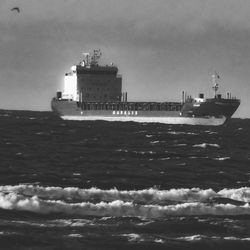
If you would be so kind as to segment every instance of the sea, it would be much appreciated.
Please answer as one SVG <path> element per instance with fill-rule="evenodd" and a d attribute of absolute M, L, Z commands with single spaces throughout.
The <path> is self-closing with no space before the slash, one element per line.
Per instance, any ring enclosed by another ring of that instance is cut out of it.
<path fill-rule="evenodd" d="M 50 112 L 12 111 L 0 110 L 0 249 L 115 249 L 250 249 L 250 119 L 231 119 L 226 125 L 217 127 L 203 126 L 152 124 L 128 122 L 82 121 L 64 121 Z"/>

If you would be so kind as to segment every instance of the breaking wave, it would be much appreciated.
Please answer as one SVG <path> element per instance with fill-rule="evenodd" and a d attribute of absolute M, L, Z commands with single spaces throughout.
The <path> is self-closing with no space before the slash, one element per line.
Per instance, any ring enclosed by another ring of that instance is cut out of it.
<path fill-rule="evenodd" d="M 61 199 L 65 200 L 100 201 L 104 201 L 108 202 L 118 200 L 127 201 L 131 201 L 139 203 L 150 203 L 154 202 L 157 203 L 165 201 L 191 201 L 203 201 L 208 199 L 219 195 L 211 189 L 202 190 L 198 188 L 186 189 L 180 189 L 160 190 L 153 188 L 146 189 L 142 190 L 123 190 L 121 191 L 115 188 L 108 190 L 104 190 L 96 188 L 85 189 L 81 189 L 74 187 L 68 187 L 64 188 L 60 187 L 44 187 L 36 185 L 30 185 L 22 184 L 24 185 L 8 186 L 0 186 L 0 193 L 15 193 L 21 195 L 30 197 L 35 196 L 45 199 Z"/>
<path fill-rule="evenodd" d="M 116 189 L 102 190 L 97 188 L 83 189 L 72 187 L 65 188 L 57 187 L 46 187 L 31 185 L 19 185 L 15 186 L 0 186 L 0 208 L 8 210 L 16 210 L 27 211 L 44 214 L 55 213 L 61 213 L 70 215 L 91 216 L 112 216 L 117 217 L 128 216 L 150 218 L 160 218 L 168 216 L 193 215 L 217 215 L 221 216 L 230 215 L 250 215 L 250 188 L 245 187 L 237 189 L 224 189 L 217 192 L 211 189 L 207 189 L 203 190 L 198 188 L 186 189 L 181 189 L 159 190 L 153 188 L 142 190 L 120 191 Z"/>

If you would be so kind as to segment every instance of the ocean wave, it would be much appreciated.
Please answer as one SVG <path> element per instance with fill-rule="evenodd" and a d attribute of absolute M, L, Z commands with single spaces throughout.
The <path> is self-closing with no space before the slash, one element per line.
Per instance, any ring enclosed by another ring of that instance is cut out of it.
<path fill-rule="evenodd" d="M 180 237 L 175 238 L 178 240 L 185 241 L 200 241 L 205 239 L 206 240 L 224 240 L 229 241 L 227 240 L 234 241 L 250 241 L 250 238 L 243 238 L 232 236 L 227 236 L 223 237 L 213 236 L 197 235 L 192 235 L 188 236 Z"/>
<path fill-rule="evenodd" d="M 80 234 L 70 234 L 68 235 L 67 236 L 67 237 L 76 238 L 80 238 L 84 237 Z"/>
<path fill-rule="evenodd" d="M 61 213 L 69 215 L 88 216 L 95 216 L 104 217 L 102 216 L 127 217 L 158 218 L 163 218 L 167 216 L 178 216 L 183 215 L 187 216 L 208 215 L 226 216 L 241 215 L 250 215 L 250 207 L 248 203 L 244 205 L 240 206 L 229 204 L 216 204 L 210 205 L 199 202 L 186 203 L 162 206 L 163 205 L 139 205 L 132 202 L 126 202 L 119 200 L 108 202 L 100 202 L 94 204 L 90 202 L 70 203 L 58 200 L 45 200 L 41 199 L 36 196 L 29 198 L 12 193 L 8 194 L 0 194 L 0 208 L 8 210 L 28 211 L 42 214 Z"/>
<path fill-rule="evenodd" d="M 155 154 L 158 152 L 152 151 L 133 151 L 131 152 L 137 154 L 142 155 L 151 154 Z"/>
<path fill-rule="evenodd" d="M 116 152 L 129 153 L 135 154 L 138 155 L 144 155 L 151 154 L 155 154 L 158 152 L 152 151 L 139 151 L 133 150 L 135 151 L 130 151 L 126 149 L 120 149 L 116 150 Z"/>
<path fill-rule="evenodd" d="M 228 160 L 231 158 L 229 157 L 218 157 L 216 158 L 212 158 L 215 160 L 221 161 Z"/>
<path fill-rule="evenodd" d="M 219 148 L 221 147 L 217 144 L 206 143 L 202 143 L 200 144 L 196 144 L 192 146 L 195 147 L 206 148 L 211 147 Z"/>
<path fill-rule="evenodd" d="M 96 188 L 84 189 L 73 187 L 68 187 L 64 188 L 60 187 L 44 187 L 37 185 L 24 185 L 8 186 L 0 186 L 0 192 L 7 193 L 14 193 L 30 197 L 35 196 L 45 199 L 60 199 L 73 201 L 74 200 L 91 201 L 95 200 L 108 201 L 120 200 L 125 201 L 131 201 L 139 203 L 154 203 L 168 201 L 175 201 L 179 202 L 188 201 L 204 201 L 208 199 L 219 195 L 211 189 L 206 189 L 204 190 L 197 188 L 188 189 L 188 188 L 164 190 L 160 190 L 153 188 L 146 189 L 142 190 L 119 190 L 115 188 L 108 190 L 104 190 Z"/>
<path fill-rule="evenodd" d="M 199 135 L 197 133 L 189 132 L 174 131 L 171 131 L 167 132 L 168 134 L 175 135 Z"/>
<path fill-rule="evenodd" d="M 88 189 L 83 189 L 75 187 L 45 187 L 33 184 L 22 184 L 11 186 L 12 185 L 0 186 L 0 193 L 2 195 L 11 193 L 28 197 L 36 196 L 43 199 L 64 200 L 75 201 L 73 200 L 82 201 L 106 201 L 108 202 L 117 200 L 128 201 L 132 201 L 138 203 L 144 203 L 148 204 L 155 203 L 161 203 L 165 201 L 186 202 L 191 202 L 198 201 L 203 202 L 217 197 L 220 198 L 225 198 L 245 202 L 250 202 L 250 187 L 244 187 L 236 189 L 223 189 L 217 192 L 212 189 L 189 188 L 185 188 L 165 190 L 161 190 L 153 188 L 138 190 L 119 190 L 115 188 L 107 190 L 103 190 L 98 188 L 93 187 Z"/>
<path fill-rule="evenodd" d="M 224 197 L 239 201 L 248 202 L 250 202 L 250 188 L 248 187 L 241 187 L 243 188 L 235 189 L 224 189 L 218 192 L 218 194 Z"/>
<path fill-rule="evenodd" d="M 157 144 L 161 142 L 158 140 L 154 141 L 151 141 L 150 144 Z"/>
<path fill-rule="evenodd" d="M 171 159 L 170 157 L 164 157 L 162 158 L 157 159 L 163 161 Z"/>
<path fill-rule="evenodd" d="M 215 132 L 210 130 L 206 130 L 205 132 L 204 130 L 204 133 L 208 133 L 210 135 L 214 134 L 218 134 L 218 132 Z"/>
<path fill-rule="evenodd" d="M 119 236 L 127 237 L 128 239 L 128 241 L 133 242 L 144 241 L 142 237 L 138 234 L 132 233 L 128 234 L 123 234 Z"/>
<path fill-rule="evenodd" d="M 73 214 L 85 216 L 91 215 L 92 216 L 135 216 L 147 218 L 157 218 L 172 215 L 172 216 L 189 215 L 204 215 L 208 214 L 215 215 L 250 215 L 250 188 L 246 187 L 235 189 L 224 189 L 217 192 L 211 189 L 207 189 L 203 190 L 198 188 L 161 190 L 153 188 L 141 190 L 120 191 L 116 189 L 104 190 L 96 188 L 85 189 L 81 189 L 73 187 L 64 188 L 58 187 L 46 187 L 31 185 L 17 185 L 15 186 L 0 186 L 0 208 L 8 210 L 21 210 L 39 213 L 63 213 L 71 215 Z"/>

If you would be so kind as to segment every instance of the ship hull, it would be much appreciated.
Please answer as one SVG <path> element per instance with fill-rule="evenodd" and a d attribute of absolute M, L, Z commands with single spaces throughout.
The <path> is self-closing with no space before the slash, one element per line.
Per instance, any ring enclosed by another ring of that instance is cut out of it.
<path fill-rule="evenodd" d="M 100 116 L 90 115 L 64 115 L 60 117 L 65 120 L 89 121 L 94 121 L 101 120 L 113 122 L 129 122 L 150 123 L 175 124 L 197 125 L 214 126 L 218 126 L 224 124 L 226 120 L 226 116 L 218 117 L 207 117 L 201 118 L 203 117 L 195 118 L 191 117 L 171 116 L 153 117 L 155 116 L 104 116 L 98 115 Z"/>
<path fill-rule="evenodd" d="M 218 126 L 224 124 L 228 118 L 224 115 L 216 115 L 218 116 L 210 115 L 196 117 L 192 116 L 193 117 L 182 116 L 181 111 L 149 111 L 137 110 L 139 111 L 131 110 L 93 110 L 83 110 L 76 102 L 72 101 L 62 101 L 52 100 L 51 106 L 53 111 L 63 119 L 65 120 L 92 121 L 101 120 L 115 122 L 128 122 L 151 123 L 174 124 L 201 125 L 214 126 Z"/>

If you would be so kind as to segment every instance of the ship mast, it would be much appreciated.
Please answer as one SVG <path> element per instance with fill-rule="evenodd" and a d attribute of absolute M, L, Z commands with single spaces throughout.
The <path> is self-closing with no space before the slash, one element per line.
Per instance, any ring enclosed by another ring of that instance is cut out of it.
<path fill-rule="evenodd" d="M 84 61 L 83 60 L 84 64 L 83 62 L 84 65 L 82 66 L 85 66 L 85 62 L 87 67 L 89 64 L 89 59 L 90 53 L 86 52 L 81 53 L 83 54 L 86 60 L 86 62 Z"/>
<path fill-rule="evenodd" d="M 89 67 L 89 66 L 93 67 L 98 66 L 98 64 L 99 60 L 102 55 L 101 50 L 99 49 L 95 49 L 93 52 L 93 54 L 90 58 L 90 53 L 85 52 L 83 53 L 82 53 L 85 58 L 86 59 L 81 62 L 82 67 L 83 66 L 85 66 Z"/>
<path fill-rule="evenodd" d="M 220 77 L 217 73 L 216 70 L 212 76 L 212 81 L 213 87 L 212 87 L 214 91 L 214 96 L 216 99 L 218 88 L 219 90 L 219 85 L 217 81 L 219 81 L 217 80 L 221 78 Z"/>

